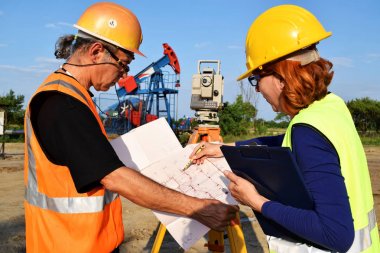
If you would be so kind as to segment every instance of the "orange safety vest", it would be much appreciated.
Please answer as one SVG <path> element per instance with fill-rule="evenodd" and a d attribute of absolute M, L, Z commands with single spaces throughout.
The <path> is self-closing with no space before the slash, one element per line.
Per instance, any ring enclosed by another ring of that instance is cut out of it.
<path fill-rule="evenodd" d="M 26 227 L 26 248 L 28 252 L 111 252 L 120 245 L 124 238 L 124 231 L 122 219 L 122 208 L 120 199 L 118 195 L 100 186 L 88 192 L 81 194 L 77 192 L 68 167 L 57 165 L 49 161 L 42 149 L 35 135 L 30 118 L 30 104 L 25 113 L 25 159 L 24 170 L 25 198 L 24 202 Z M 52 73 L 38 89 L 32 98 L 40 92 L 51 91 L 57 91 L 72 96 L 87 106 L 92 112 L 104 134 L 106 134 L 93 102 L 86 89 L 82 86 L 72 77 L 59 73 Z"/>

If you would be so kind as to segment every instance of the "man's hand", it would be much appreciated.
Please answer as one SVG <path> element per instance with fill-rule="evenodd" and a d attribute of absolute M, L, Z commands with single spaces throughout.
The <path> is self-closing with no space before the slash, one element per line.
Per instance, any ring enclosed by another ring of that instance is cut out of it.
<path fill-rule="evenodd" d="M 231 220 L 235 218 L 237 213 L 239 210 L 239 206 L 228 205 L 221 202 L 217 200 L 207 199 L 202 199 L 203 207 L 195 211 L 190 217 L 191 218 L 195 219 L 211 229 L 218 231 L 224 231 L 226 227 L 230 225 Z"/>
<path fill-rule="evenodd" d="M 230 223 L 231 219 L 235 218 L 240 207 L 225 204 L 217 200 L 209 199 L 201 199 L 185 195 L 181 193 L 162 186 L 134 170 L 126 167 L 121 167 L 104 177 L 101 182 L 106 188 L 123 196 L 138 205 L 154 210 L 166 212 L 180 215 L 195 219 L 205 225 L 217 231 L 223 231 Z"/>

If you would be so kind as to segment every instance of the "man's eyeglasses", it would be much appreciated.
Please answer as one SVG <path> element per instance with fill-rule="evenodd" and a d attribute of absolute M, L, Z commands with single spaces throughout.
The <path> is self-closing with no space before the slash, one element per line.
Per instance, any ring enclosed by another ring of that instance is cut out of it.
<path fill-rule="evenodd" d="M 112 58 L 116 61 L 118 65 L 124 72 L 124 73 L 128 73 L 129 71 L 130 70 L 128 65 L 127 65 L 116 56 L 111 50 L 106 47 L 104 47 L 108 52 Z M 127 55 L 129 56 L 127 57 L 131 57 L 131 59 L 135 59 L 133 58 L 135 57 Z"/>

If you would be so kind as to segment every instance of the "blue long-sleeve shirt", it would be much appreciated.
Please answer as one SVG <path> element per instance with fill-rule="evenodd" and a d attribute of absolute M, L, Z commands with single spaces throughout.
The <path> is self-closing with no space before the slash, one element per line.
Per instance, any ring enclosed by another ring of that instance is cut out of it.
<path fill-rule="evenodd" d="M 339 157 L 331 143 L 324 138 L 321 134 L 312 128 L 304 125 L 295 125 L 292 131 L 292 152 L 303 175 L 305 183 L 314 201 L 315 206 L 313 210 L 305 210 L 287 206 L 275 201 L 270 201 L 265 203 L 262 208 L 262 214 L 266 217 L 276 222 L 292 232 L 307 240 L 335 251 L 346 252 L 350 247 L 353 241 L 354 235 L 353 221 L 347 193 L 339 162 Z M 281 146 L 284 135 L 265 137 L 256 138 L 251 140 L 235 142 L 237 146 L 242 145 L 246 145 L 255 142 L 260 145 L 275 146 Z"/>

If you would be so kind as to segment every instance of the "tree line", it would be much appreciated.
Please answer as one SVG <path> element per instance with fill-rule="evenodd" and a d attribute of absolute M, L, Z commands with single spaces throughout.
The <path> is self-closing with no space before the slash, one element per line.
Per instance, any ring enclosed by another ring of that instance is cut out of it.
<path fill-rule="evenodd" d="M 220 114 L 220 124 L 222 135 L 228 134 L 238 136 L 249 134 L 252 129 L 259 134 L 263 133 L 268 128 L 286 128 L 291 119 L 283 113 L 278 113 L 274 119 L 270 121 L 266 121 L 262 119 L 257 119 L 257 109 L 249 102 L 244 102 L 242 96 L 239 94 L 234 103 L 226 105 L 226 106 Z M 366 97 L 364 98 L 359 98 L 347 101 L 346 104 L 352 116 L 355 125 L 360 134 L 365 135 L 371 133 L 378 134 L 380 129 L 380 102 Z"/>
<path fill-rule="evenodd" d="M 286 128 L 290 120 L 288 116 L 280 112 L 273 120 L 267 121 L 257 118 L 257 108 L 250 102 L 244 101 L 243 96 L 239 94 L 233 103 L 226 103 L 224 109 L 219 113 L 220 121 L 219 123 L 222 135 L 231 135 L 240 136 L 250 134 L 251 132 L 262 133 L 268 128 Z M 350 111 L 357 130 L 362 134 L 374 133 L 378 134 L 380 129 L 380 102 L 367 97 L 350 100 L 346 102 L 347 106 Z M 24 115 L 24 95 L 16 94 L 12 89 L 8 92 L 0 97 L 0 110 L 5 110 L 7 115 L 7 120 L 6 129 L 12 130 L 23 129 Z M 181 121 L 182 119 L 177 120 Z"/>
<path fill-rule="evenodd" d="M 14 91 L 10 89 L 10 91 L 2 96 L 0 94 L 0 110 L 4 110 L 6 113 L 6 120 L 7 118 L 6 127 L 8 129 L 23 129 L 24 120 L 24 116 L 25 110 L 23 109 L 24 101 L 24 95 L 16 95 Z"/>
<path fill-rule="evenodd" d="M 350 111 L 354 121 L 357 130 L 363 134 L 366 134 L 372 132 L 379 133 L 380 127 L 380 102 L 366 97 L 364 98 L 351 100 L 346 103 Z"/>

